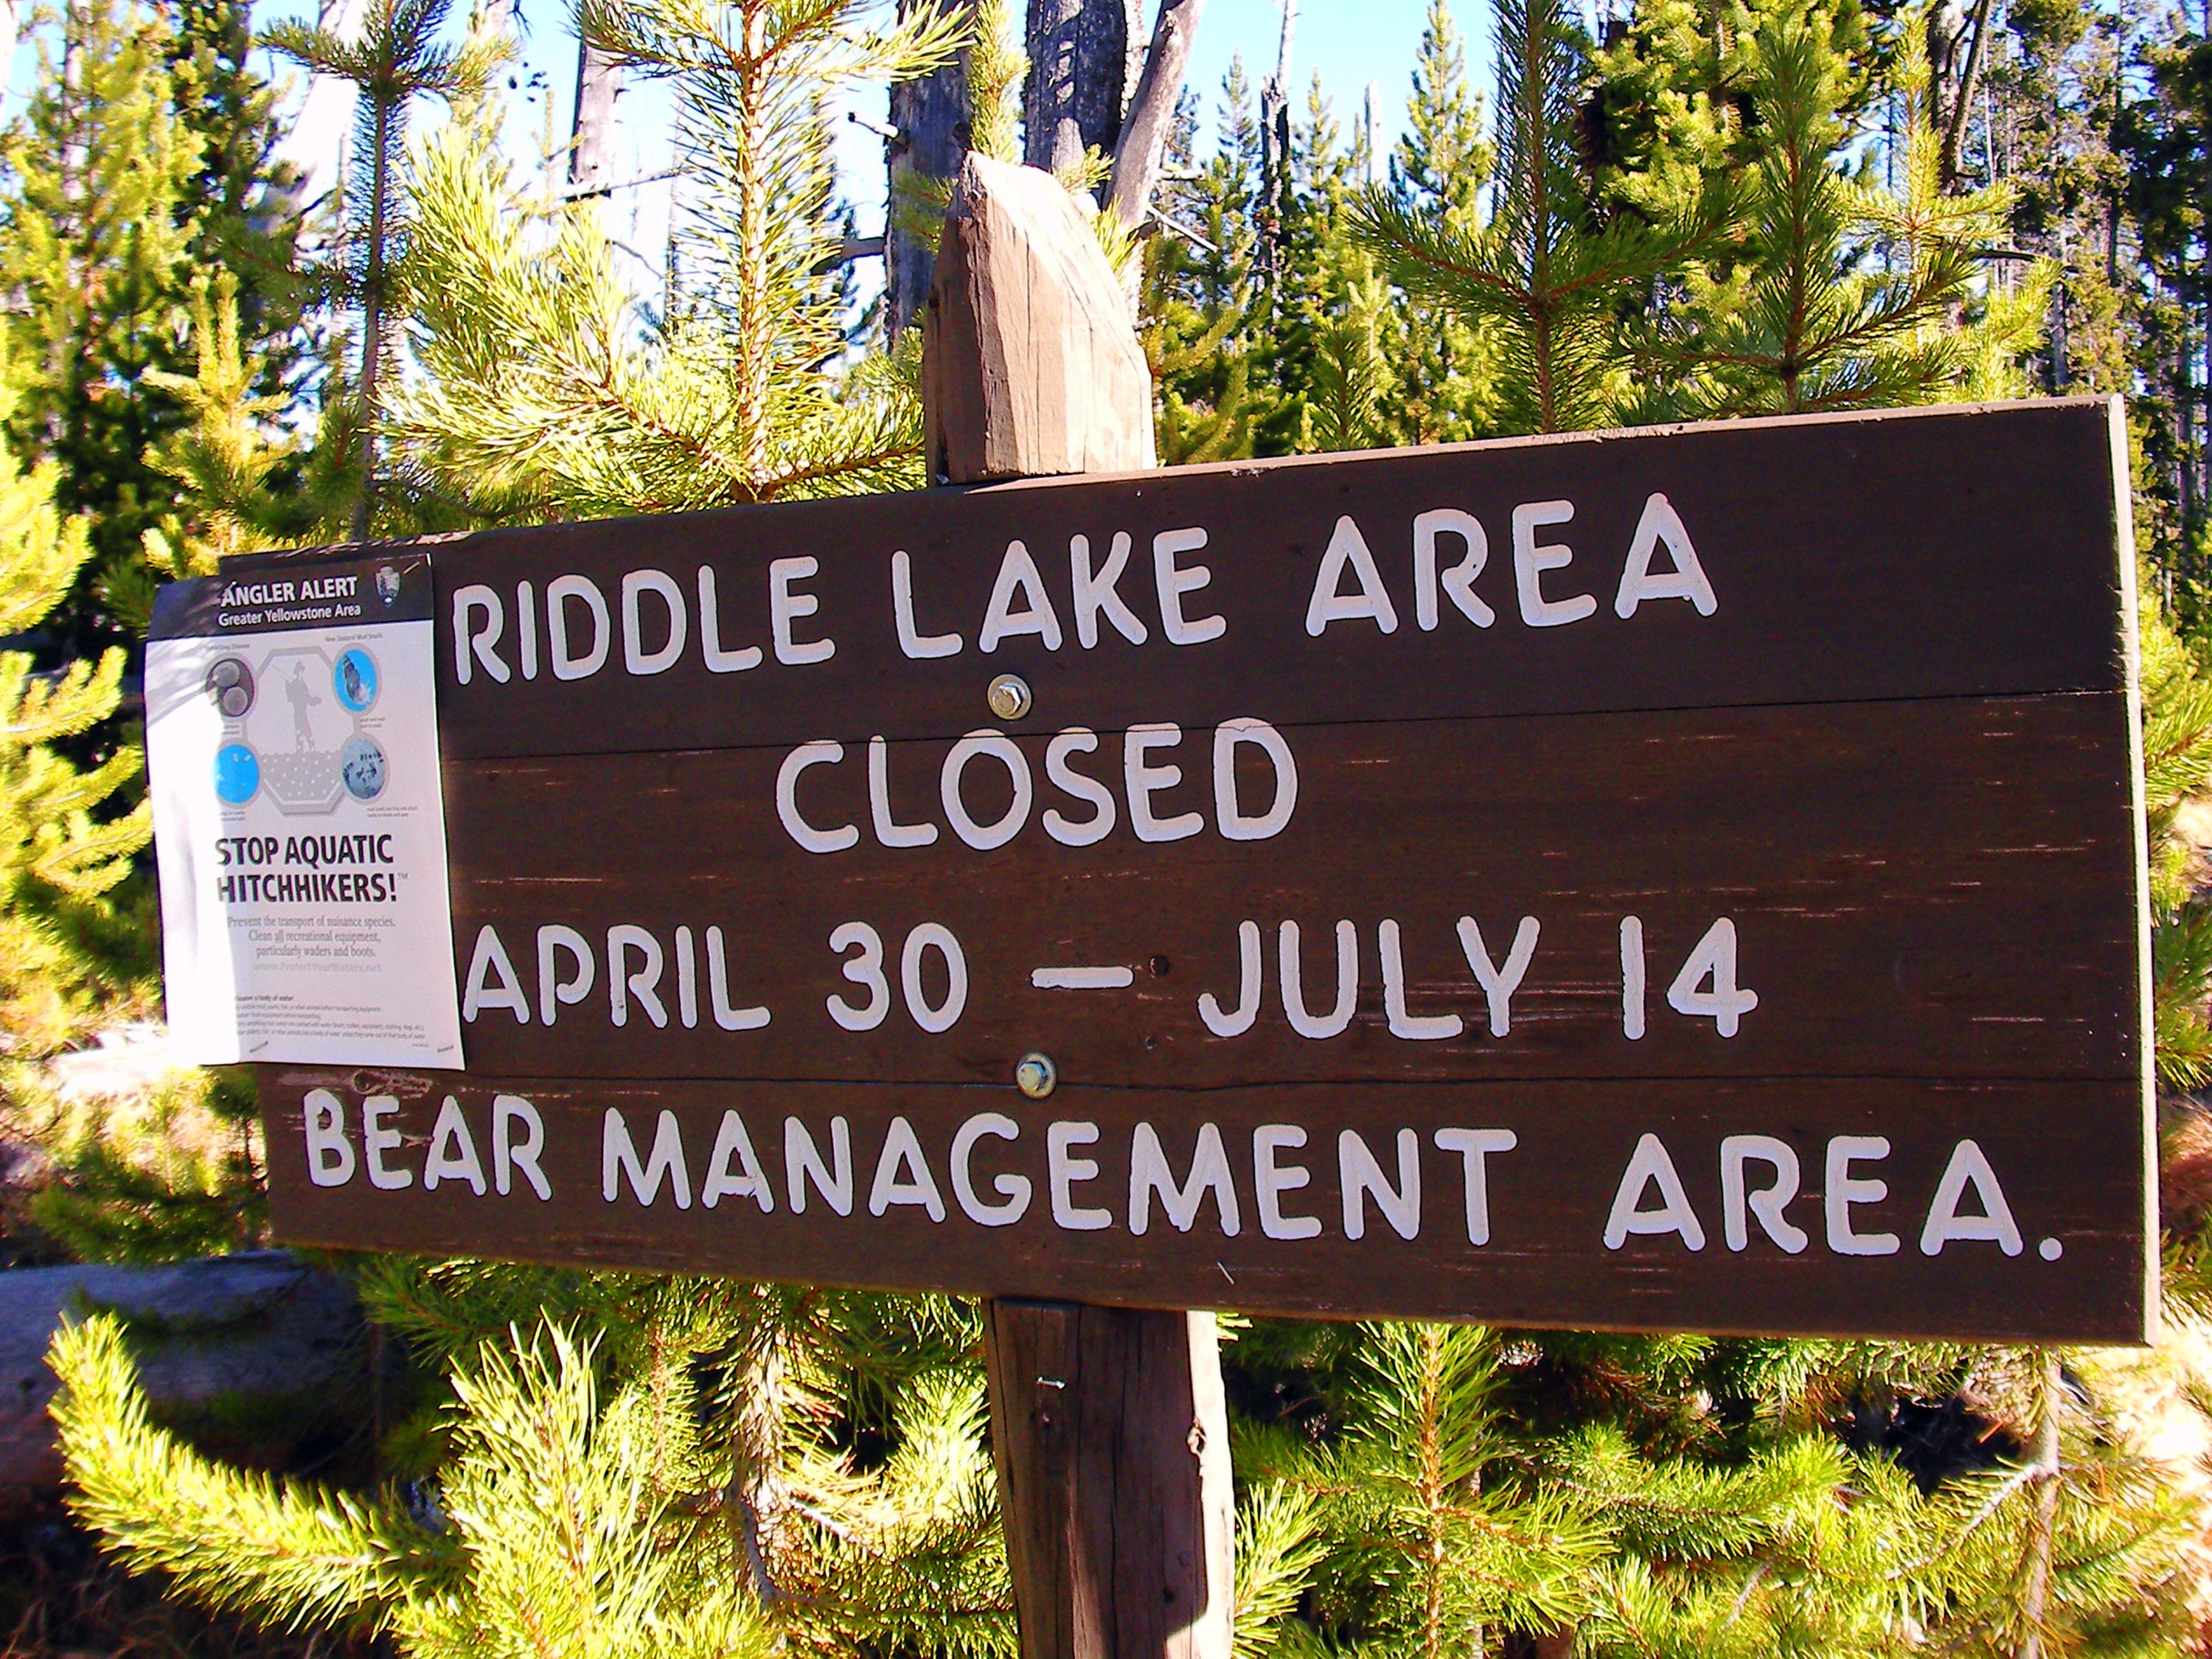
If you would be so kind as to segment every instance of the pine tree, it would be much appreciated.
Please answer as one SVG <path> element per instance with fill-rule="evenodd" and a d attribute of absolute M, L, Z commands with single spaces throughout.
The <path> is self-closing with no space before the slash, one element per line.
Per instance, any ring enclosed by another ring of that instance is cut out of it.
<path fill-rule="evenodd" d="M 1468 85 L 1462 38 L 1445 0 L 1431 0 L 1412 79 L 1407 127 L 1390 159 L 1391 191 L 1407 212 L 1467 230 L 1480 228 L 1481 192 L 1491 179 L 1495 157 L 1484 131 L 1483 99 Z M 1494 431 L 1497 419 L 1487 365 L 1493 351 L 1480 325 L 1417 301 L 1384 308 L 1385 355 L 1395 368 L 1393 436 L 1401 444 L 1462 441 Z"/>
<path fill-rule="evenodd" d="M 392 401 L 406 455 L 442 490 L 495 516 L 661 510 L 866 490 L 920 481 L 920 422 L 910 354 L 834 373 L 846 343 L 830 277 L 839 232 L 828 210 L 834 180 L 820 102 L 859 77 L 921 74 L 958 50 L 962 29 L 933 10 L 874 30 L 857 1 L 798 12 L 753 0 L 720 12 L 650 0 L 633 9 L 592 13 L 593 36 L 612 57 L 674 80 L 686 168 L 697 183 L 676 250 L 686 270 L 686 311 L 645 331 L 605 235 L 590 215 L 536 209 L 507 183 L 488 132 L 454 128 L 429 149 L 417 187 L 416 349 L 426 375 Z"/>
<path fill-rule="evenodd" d="M 1678 269 L 1712 243 L 1723 221 L 1718 204 L 1706 194 L 1655 226 L 1626 216 L 1599 224 L 1578 150 L 1586 45 L 1556 0 L 1501 0 L 1498 18 L 1498 199 L 1491 223 L 1480 229 L 1414 211 L 1379 191 L 1368 192 L 1352 209 L 1352 231 L 1388 264 L 1393 279 L 1414 299 L 1429 301 L 1463 319 L 1491 324 L 1500 374 L 1500 416 L 1509 430 L 1554 432 L 1607 423 L 1627 392 L 1612 344 L 1617 313 L 1662 274 Z"/>
<path fill-rule="evenodd" d="M 283 137 L 276 115 L 277 90 L 251 67 L 255 42 L 246 0 L 173 0 L 174 36 L 168 68 L 179 121 L 199 140 L 198 166 L 182 194 L 197 227 L 189 255 L 198 273 L 226 272 L 234 286 L 244 340 L 261 367 L 257 394 L 286 398 L 280 409 L 289 413 L 314 361 L 301 327 L 304 291 L 292 265 L 302 227 L 301 177 L 276 155 Z"/>
<path fill-rule="evenodd" d="M 141 915 L 120 915 L 112 897 L 150 832 L 145 804 L 125 810 L 119 798 L 137 779 L 142 761 L 133 747 L 113 747 L 96 765 L 81 766 L 56 750 L 112 719 L 120 702 L 125 653 L 112 647 L 95 659 L 79 659 L 56 673 L 40 673 L 27 651 L 0 651 L 0 1037 L 16 1064 L 43 1058 L 61 1046 L 96 1007 L 137 990 L 149 965 Z M 24 635 L 46 621 L 68 594 L 92 551 L 88 523 L 58 507 L 64 470 L 51 459 L 23 473 L 9 446 L 0 441 L 0 637 Z M 0 358 L 0 423 L 16 398 L 5 359 Z"/>
<path fill-rule="evenodd" d="M 40 80 L 19 123 L 0 143 L 0 285 L 19 297 L 6 330 L 21 386 L 8 429 L 17 453 L 58 463 L 57 501 L 70 514 L 89 515 L 93 550 L 46 624 L 72 651 L 88 651 L 118 636 L 96 589 L 136 560 L 142 529 L 169 502 L 167 484 L 145 463 L 145 451 L 174 424 L 177 411 L 149 386 L 148 371 L 175 368 L 183 343 L 191 252 L 202 216 L 188 204 L 200 161 L 198 139 L 177 118 L 167 64 L 177 43 L 163 18 L 129 0 L 70 0 L 54 42 L 40 41 Z"/>
<path fill-rule="evenodd" d="M 349 229 L 338 264 L 318 274 L 331 295 L 358 308 L 361 319 L 359 356 L 353 385 L 366 434 L 357 447 L 362 472 L 350 520 L 356 539 L 367 536 L 387 492 L 380 473 L 377 434 L 396 343 L 394 331 L 405 294 L 404 258 L 408 233 L 402 184 L 410 106 L 426 94 L 453 101 L 475 98 L 507 49 L 480 16 L 459 47 L 441 40 L 453 0 L 373 0 L 356 40 L 343 39 L 325 27 L 283 22 L 264 32 L 262 44 L 315 72 L 351 82 L 356 88 L 356 117 L 344 200 Z"/>
<path fill-rule="evenodd" d="M 1939 179 L 1941 138 L 1933 125 L 1920 12 L 1908 14 L 1899 86 L 1907 136 L 1902 191 L 1855 185 L 1836 164 L 1846 135 L 1840 114 L 1850 79 L 1835 41 L 1818 18 L 1769 20 L 1754 41 L 1753 105 L 1771 140 L 1742 193 L 1738 278 L 1710 280 L 1657 320 L 1642 351 L 1664 378 L 1650 401 L 1653 411 L 1704 416 L 1898 406 L 1984 387 L 1999 393 L 2023 389 L 2012 365 L 2034 343 L 2048 291 L 2046 273 L 2010 300 L 1988 301 L 1979 331 L 1953 326 L 1954 313 L 1978 298 L 1976 250 L 2005 216 L 2009 193 L 1996 185 L 1961 195 L 1945 192 Z"/>

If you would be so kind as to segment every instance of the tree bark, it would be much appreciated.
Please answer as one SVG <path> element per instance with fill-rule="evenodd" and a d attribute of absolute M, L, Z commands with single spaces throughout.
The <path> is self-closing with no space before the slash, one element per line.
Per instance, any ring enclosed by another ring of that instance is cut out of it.
<path fill-rule="evenodd" d="M 923 387 L 927 452 L 932 480 L 961 483 L 1028 476 L 1137 470 L 1154 465 L 1151 377 L 1124 295 L 1088 221 L 1054 179 L 1034 168 L 1017 167 L 971 154 L 964 162 L 945 225 L 925 323 Z"/>
<path fill-rule="evenodd" d="M 579 197 L 602 194 L 607 187 L 608 150 L 620 82 L 620 64 L 594 47 L 587 39 L 580 40 L 568 168 L 569 195 Z"/>
<path fill-rule="evenodd" d="M 1024 94 L 1025 161 L 1043 171 L 1063 173 L 1080 166 L 1088 149 L 1115 155 L 1135 82 L 1142 34 L 1141 0 L 1030 0 L 1025 42 L 1030 66 Z"/>
<path fill-rule="evenodd" d="M 160 1417 L 189 1419 L 197 1410 L 256 1402 L 270 1424 L 299 1423 L 337 1401 L 358 1403 L 366 1391 L 364 1321 L 350 1287 L 333 1275 L 306 1267 L 285 1251 L 263 1251 L 142 1268 L 73 1266 L 0 1272 L 0 1515 L 20 1515 L 52 1499 L 63 1486 L 63 1463 L 48 1407 L 59 1385 L 46 1362 L 46 1346 L 64 1319 L 108 1309 L 147 1322 L 151 1333 L 137 1345 L 141 1381 Z M 243 1420 L 234 1408 L 220 1413 L 231 1425 Z"/>
<path fill-rule="evenodd" d="M 1212 1316 L 999 1299 L 985 1304 L 992 1428 L 1024 1659 L 1226 1659 L 1231 1649 L 1232 1538 L 1225 1416 Z"/>
<path fill-rule="evenodd" d="M 935 232 L 918 232 L 915 222 L 923 219 L 917 185 L 948 182 L 957 176 L 968 144 L 971 110 L 964 51 L 958 58 L 925 76 L 891 85 L 889 117 L 896 135 L 885 142 L 889 184 L 884 238 L 886 331 L 890 342 L 917 321 L 930 290 L 935 257 Z M 910 11 L 918 0 L 901 0 L 901 15 Z"/>
<path fill-rule="evenodd" d="M 1204 0 L 1164 0 L 1140 78 L 1115 145 L 1107 204 L 1125 226 L 1139 227 L 1148 216 L 1192 49 Z"/>

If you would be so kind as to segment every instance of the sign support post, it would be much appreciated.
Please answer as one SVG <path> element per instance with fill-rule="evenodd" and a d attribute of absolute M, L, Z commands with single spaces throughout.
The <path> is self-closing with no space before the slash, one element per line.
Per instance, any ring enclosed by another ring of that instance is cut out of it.
<path fill-rule="evenodd" d="M 1233 1505 L 1216 1323 L 1211 1313 L 1107 1308 L 1074 1303 L 990 1298 L 984 1304 L 989 1411 L 1023 1659 L 1228 1659 L 1232 1631 Z M 1120 286 L 1081 213 L 1050 175 L 969 155 L 957 185 L 926 313 L 923 388 L 932 477 L 953 484 L 1032 475 L 1141 470 L 1153 465 L 1151 378 Z"/>

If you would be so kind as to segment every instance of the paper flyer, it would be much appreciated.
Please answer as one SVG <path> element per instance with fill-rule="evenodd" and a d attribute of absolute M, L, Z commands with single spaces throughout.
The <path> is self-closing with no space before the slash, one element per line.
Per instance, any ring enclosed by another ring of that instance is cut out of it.
<path fill-rule="evenodd" d="M 300 564 L 240 578 L 214 577 L 171 584 L 159 594 L 146 657 L 147 740 L 161 900 L 168 1018 L 176 1051 L 196 1064 L 267 1061 L 460 1067 L 463 1063 L 453 963 L 436 720 L 429 557 L 412 554 Z"/>

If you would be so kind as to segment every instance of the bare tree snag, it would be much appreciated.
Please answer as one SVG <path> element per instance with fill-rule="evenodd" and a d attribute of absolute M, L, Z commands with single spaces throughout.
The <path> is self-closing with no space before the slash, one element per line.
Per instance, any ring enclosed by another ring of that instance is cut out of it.
<path fill-rule="evenodd" d="M 1204 0 L 1163 0 L 1151 47 L 1116 144 L 1106 205 L 1128 227 L 1140 226 L 1149 214 L 1152 192 L 1157 186 L 1176 103 L 1184 82 Z"/>
<path fill-rule="evenodd" d="M 1232 1519 L 1225 1419 L 1214 1317 L 1209 1314 L 1131 1310 L 1068 1304 L 998 1300 L 986 1304 L 991 1425 L 1024 1659 L 1228 1659 L 1231 1636 Z"/>
<path fill-rule="evenodd" d="M 45 1359 L 48 1344 L 64 1319 L 108 1310 L 140 1322 L 148 1334 L 133 1342 L 141 1379 L 158 1417 L 187 1424 L 209 1413 L 234 1423 L 239 1402 L 252 1402 L 271 1429 L 329 1408 L 331 1401 L 358 1401 L 367 1388 L 363 1318 L 351 1288 L 336 1276 L 305 1267 L 286 1251 L 263 1251 L 142 1268 L 74 1266 L 0 1273 L 0 1515 L 21 1513 L 52 1499 L 63 1486 L 63 1463 L 48 1407 L 59 1386 Z"/>
<path fill-rule="evenodd" d="M 594 46 L 586 34 L 580 42 L 577 85 L 575 93 L 568 170 L 569 195 L 584 198 L 602 193 L 607 189 L 608 149 L 622 74 L 618 62 Z"/>
<path fill-rule="evenodd" d="M 957 58 L 927 75 L 892 83 L 889 114 L 894 134 L 885 143 L 889 179 L 884 239 L 885 303 L 888 337 L 894 342 L 906 328 L 918 321 L 930 290 L 935 255 L 934 216 L 921 212 L 919 186 L 950 181 L 957 176 L 967 145 L 972 110 L 967 76 L 966 50 Z M 901 0 L 901 16 L 930 0 Z M 916 228 L 926 218 L 932 222 L 927 232 Z"/>
<path fill-rule="evenodd" d="M 1154 464 L 1152 382 L 1121 283 L 1098 246 L 1092 228 L 1065 190 L 1048 174 L 969 155 L 963 164 L 939 247 L 925 323 L 923 387 L 927 450 L 932 479 L 954 482 L 1148 468 Z"/>
<path fill-rule="evenodd" d="M 1025 44 L 1030 68 L 1024 92 L 1025 161 L 1046 172 L 1064 173 L 1079 166 L 1088 148 L 1112 155 L 1121 133 L 1124 112 L 1137 76 L 1137 57 L 1142 39 L 1142 0 L 1029 0 Z"/>

